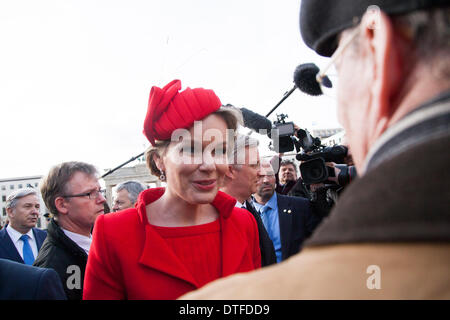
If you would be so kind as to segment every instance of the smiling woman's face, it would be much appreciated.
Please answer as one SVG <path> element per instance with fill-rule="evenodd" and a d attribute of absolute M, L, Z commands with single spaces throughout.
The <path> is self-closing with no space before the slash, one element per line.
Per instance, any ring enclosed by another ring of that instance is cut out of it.
<path fill-rule="evenodd" d="M 165 172 L 167 184 L 166 191 L 170 196 L 179 198 L 191 204 L 200 204 L 211 203 L 214 199 L 223 182 L 224 176 L 228 169 L 226 156 L 227 140 L 227 126 L 225 121 L 219 116 L 212 114 L 197 123 L 186 131 L 184 137 L 178 141 L 172 141 L 169 146 L 166 153 L 162 158 L 161 169 Z"/>

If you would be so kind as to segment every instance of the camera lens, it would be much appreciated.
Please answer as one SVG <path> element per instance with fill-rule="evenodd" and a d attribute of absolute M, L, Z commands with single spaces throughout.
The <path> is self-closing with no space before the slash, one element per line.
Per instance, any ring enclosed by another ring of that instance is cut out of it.
<path fill-rule="evenodd" d="M 327 180 L 328 176 L 328 171 L 325 165 L 324 159 L 320 158 L 315 159 L 311 160 L 305 162 L 300 165 L 300 170 L 302 177 L 305 184 L 319 183 Z"/>

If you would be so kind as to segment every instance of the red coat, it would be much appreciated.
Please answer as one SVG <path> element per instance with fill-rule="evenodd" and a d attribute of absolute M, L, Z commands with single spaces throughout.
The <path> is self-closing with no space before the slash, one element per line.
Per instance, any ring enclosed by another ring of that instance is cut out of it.
<path fill-rule="evenodd" d="M 155 229 L 148 222 L 145 206 L 159 198 L 164 192 L 164 188 L 156 188 L 147 190 L 140 194 L 138 202 L 135 208 L 100 216 L 96 221 L 93 233 L 93 240 L 89 254 L 85 277 L 83 299 L 175 299 L 182 295 L 199 287 L 195 280 L 175 255 Z M 260 267 L 260 257 L 259 238 L 255 219 L 248 211 L 234 207 L 236 200 L 224 193 L 219 192 L 212 204 L 218 211 L 221 226 L 222 256 L 222 268 L 224 277 L 235 273 L 250 271 Z"/>

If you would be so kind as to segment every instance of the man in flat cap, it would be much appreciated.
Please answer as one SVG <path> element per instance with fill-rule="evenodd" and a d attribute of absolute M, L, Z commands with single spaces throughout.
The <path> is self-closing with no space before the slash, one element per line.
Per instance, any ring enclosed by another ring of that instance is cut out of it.
<path fill-rule="evenodd" d="M 450 0 L 395 0 L 349 1 L 301 0 L 300 27 L 304 42 L 320 55 L 330 56 L 339 76 L 338 97 L 338 116 L 345 129 L 360 177 L 346 189 L 328 218 L 324 220 L 299 254 L 276 266 L 241 275 L 237 275 L 208 285 L 199 291 L 186 295 L 188 299 L 450 299 L 450 213 L 448 200 L 450 195 L 450 125 Z M 321 70 L 317 78 L 319 84 L 328 70 Z"/>

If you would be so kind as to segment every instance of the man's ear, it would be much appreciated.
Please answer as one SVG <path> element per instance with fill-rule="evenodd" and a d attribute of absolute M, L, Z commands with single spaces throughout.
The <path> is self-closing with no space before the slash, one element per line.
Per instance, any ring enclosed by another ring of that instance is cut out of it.
<path fill-rule="evenodd" d="M 6 208 L 6 211 L 9 218 L 14 217 L 14 212 L 12 211 L 15 211 L 11 208 Z"/>
<path fill-rule="evenodd" d="M 369 65 L 372 66 L 373 78 L 371 89 L 372 107 L 370 111 L 370 119 L 375 119 L 378 124 L 376 130 L 378 133 L 385 130 L 388 121 L 394 112 L 392 102 L 392 97 L 397 90 L 403 80 L 402 64 L 399 48 L 392 23 L 389 17 L 378 9 L 377 11 L 369 11 L 363 16 L 361 24 L 363 31 L 362 37 L 366 51 L 367 58 L 371 60 Z"/>
<path fill-rule="evenodd" d="M 57 197 L 54 201 L 56 208 L 59 214 L 66 215 L 68 212 L 68 205 L 66 199 L 65 199 L 62 197 Z"/>
<path fill-rule="evenodd" d="M 235 173 L 236 171 L 232 165 L 228 165 L 228 169 L 226 173 L 225 174 L 226 177 L 230 179 L 233 179 L 235 177 Z"/>

